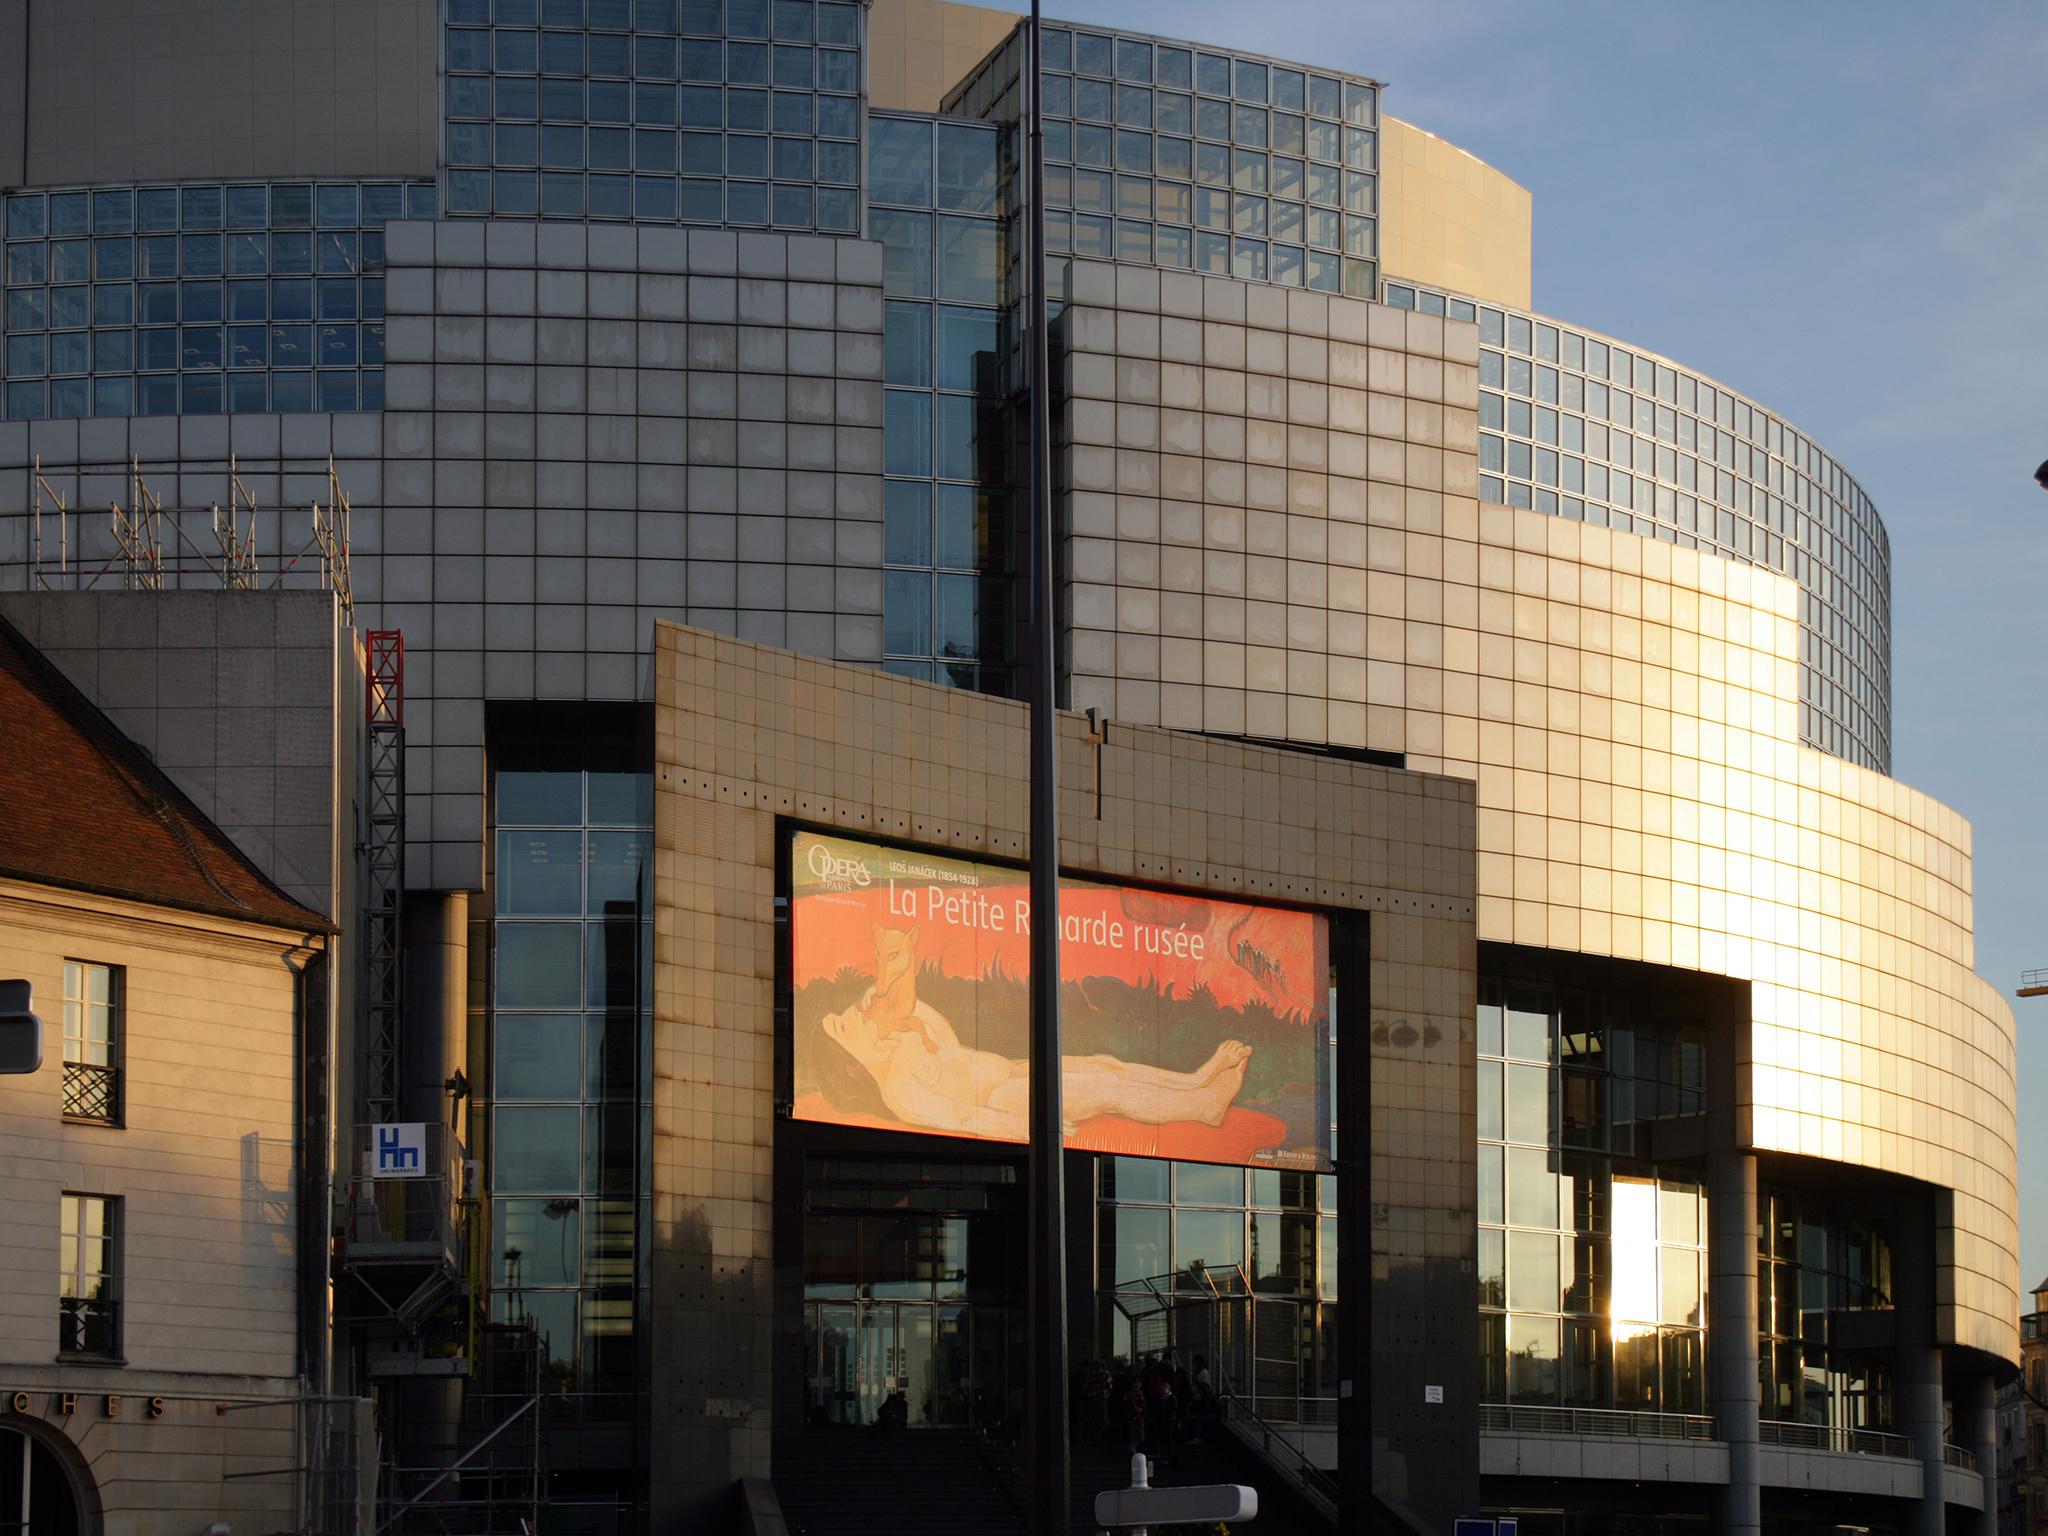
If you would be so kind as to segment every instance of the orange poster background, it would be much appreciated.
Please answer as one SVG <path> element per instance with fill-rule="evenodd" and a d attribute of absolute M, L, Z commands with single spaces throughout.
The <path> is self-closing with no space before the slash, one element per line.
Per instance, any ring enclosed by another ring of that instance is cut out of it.
<path fill-rule="evenodd" d="M 1327 922 L 1318 913 L 1069 879 L 1062 882 L 1061 1008 L 1068 1110 L 1089 1102 L 1088 1080 L 1076 1078 L 1076 1057 L 1101 1056 L 1193 1081 L 1242 1045 L 1243 1084 L 1223 1105 L 1181 1118 L 1098 1113 L 1070 1124 L 1067 1145 L 1093 1151 L 1302 1168 L 1326 1167 Z M 940 1029 L 919 1024 L 935 1011 L 988 1072 L 1028 1054 L 1028 878 L 1023 871 L 800 832 L 791 839 L 793 1060 L 798 1118 L 1021 1141 L 1023 1120 L 968 1129 L 910 1119 L 888 1101 L 875 1071 L 842 1045 L 829 1020 L 882 1017 L 886 1055 L 941 1049 Z M 900 962 L 881 1000 L 875 994 L 886 945 Z M 1211 1104 L 1206 1090 L 1189 1089 L 1189 1099 Z"/>

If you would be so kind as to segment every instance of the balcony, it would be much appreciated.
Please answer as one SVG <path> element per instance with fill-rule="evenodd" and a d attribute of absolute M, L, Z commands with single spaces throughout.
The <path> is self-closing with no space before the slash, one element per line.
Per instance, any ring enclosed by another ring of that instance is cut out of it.
<path fill-rule="evenodd" d="M 1707 1416 L 1624 1410 L 1488 1403 L 1480 1406 L 1480 1424 L 1483 1431 L 1525 1434 L 1620 1437 L 1641 1439 L 1711 1441 L 1715 1439 L 1713 1418 Z"/>
<path fill-rule="evenodd" d="M 111 1299 L 60 1297 L 59 1342 L 60 1355 L 110 1359 L 119 1358 L 120 1348 L 119 1303 Z"/>
<path fill-rule="evenodd" d="M 66 1061 L 63 1072 L 63 1113 L 67 1120 L 113 1125 L 119 1125 L 121 1117 L 120 1071 L 118 1067 Z"/>
<path fill-rule="evenodd" d="M 375 1177 L 375 1126 L 359 1126 L 354 1137 L 356 1172 L 347 1184 L 344 1257 L 352 1265 L 437 1263 L 459 1273 L 462 1241 L 458 1203 L 464 1192 L 465 1153 L 460 1141 L 444 1126 L 427 1125 L 419 1171 L 401 1176 Z"/>
<path fill-rule="evenodd" d="M 1914 1453 L 1906 1436 L 1873 1430 L 1776 1420 L 1762 1420 L 1759 1424 L 1759 1439 L 1764 1444 L 1836 1453 L 1911 1458 Z"/>

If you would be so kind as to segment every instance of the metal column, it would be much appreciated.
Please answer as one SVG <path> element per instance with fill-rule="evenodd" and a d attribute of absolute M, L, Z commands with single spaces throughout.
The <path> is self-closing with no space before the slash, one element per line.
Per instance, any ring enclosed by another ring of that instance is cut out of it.
<path fill-rule="evenodd" d="M 1028 1421 L 1032 1528 L 1040 1536 L 1064 1536 L 1070 1522 L 1062 1070 L 1058 1009 L 1059 963 L 1055 574 L 1050 475 L 1042 118 L 1039 93 L 1041 29 L 1038 0 L 1033 0 L 1025 78 L 1029 114 L 1027 234 L 1029 519 L 1031 531 L 1030 859 L 1031 943 L 1029 1397 Z"/>

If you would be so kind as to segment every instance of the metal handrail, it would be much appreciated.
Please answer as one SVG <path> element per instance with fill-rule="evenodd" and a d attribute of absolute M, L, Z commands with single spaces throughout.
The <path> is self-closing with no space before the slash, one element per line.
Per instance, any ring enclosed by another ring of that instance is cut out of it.
<path fill-rule="evenodd" d="M 2019 995 L 2024 996 L 2039 995 L 2044 992 L 2048 992 L 2048 968 L 2036 968 L 2022 971 L 2020 980 Z"/>
<path fill-rule="evenodd" d="M 1334 1516 L 1338 1504 L 1339 1492 L 1335 1479 L 1326 1471 L 1313 1463 L 1302 1448 L 1289 1439 L 1283 1427 L 1271 1424 L 1228 1389 L 1227 1384 L 1221 1398 L 1226 1425 L 1233 1416 L 1247 1422 L 1236 1427 L 1248 1440 L 1255 1434 L 1260 1444 L 1256 1447 L 1281 1474 L 1292 1479 L 1311 1503 L 1325 1506 L 1323 1512 Z"/>
<path fill-rule="evenodd" d="M 1764 1419 L 1759 1422 L 1759 1438 L 1763 1443 L 1841 1453 L 1909 1458 L 1913 1455 L 1911 1443 L 1904 1435 L 1852 1427 L 1811 1424 L 1805 1422 Z"/>
<path fill-rule="evenodd" d="M 1973 1472 L 1979 1470 L 1979 1464 L 1975 1454 L 1963 1447 L 1950 1443 L 1944 1445 L 1944 1460 L 1947 1465 Z"/>
<path fill-rule="evenodd" d="M 1591 1408 L 1489 1403 L 1480 1405 L 1480 1427 L 1485 1431 L 1707 1441 L 1716 1439 L 1714 1420 L 1708 1416 Z"/>

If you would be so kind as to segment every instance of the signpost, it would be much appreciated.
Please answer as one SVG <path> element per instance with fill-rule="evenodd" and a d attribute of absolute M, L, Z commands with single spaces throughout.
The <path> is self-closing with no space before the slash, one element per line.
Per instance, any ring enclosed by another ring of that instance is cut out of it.
<path fill-rule="evenodd" d="M 1096 1523 L 1106 1528 L 1137 1528 L 1141 1535 L 1146 1527 L 1253 1520 L 1258 1514 L 1257 1490 L 1243 1485 L 1200 1485 L 1158 1488 L 1150 1487 L 1148 1459 L 1141 1452 L 1132 1456 L 1132 1485 L 1098 1494 L 1095 1503 Z"/>
<path fill-rule="evenodd" d="M 42 1028 L 40 1019 L 32 1010 L 32 986 L 27 980 L 0 980 L 0 1075 L 26 1075 L 40 1070 L 43 1058 Z"/>

